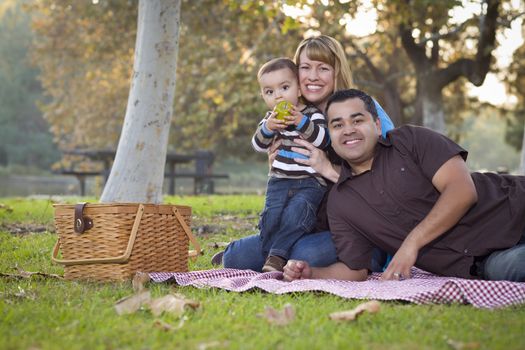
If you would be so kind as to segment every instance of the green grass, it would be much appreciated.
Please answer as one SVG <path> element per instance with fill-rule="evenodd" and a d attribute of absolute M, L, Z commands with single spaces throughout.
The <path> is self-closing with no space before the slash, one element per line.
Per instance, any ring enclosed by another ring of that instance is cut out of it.
<path fill-rule="evenodd" d="M 476 309 L 466 305 L 437 305 L 421 306 L 397 302 L 383 302 L 381 311 L 374 315 L 364 314 L 354 323 L 336 323 L 328 319 L 329 313 L 353 308 L 361 302 L 321 293 L 300 293 L 277 295 L 254 291 L 240 294 L 214 289 L 199 289 L 168 284 L 153 284 L 148 286 L 154 297 L 176 292 L 201 303 L 201 307 L 194 311 L 187 311 L 182 318 L 164 314 L 157 318 L 143 310 L 131 315 L 118 316 L 113 308 L 116 301 L 133 293 L 131 283 L 70 282 L 36 276 L 31 279 L 16 279 L 0 277 L 0 349 L 349 349 L 451 349 L 450 340 L 463 344 L 464 348 L 487 349 L 525 349 L 525 306 L 514 307 L 493 311 Z M 2 198 L 0 209 L 0 273 L 16 273 L 16 267 L 28 271 L 62 274 L 63 268 L 50 262 L 50 252 L 57 236 L 52 232 L 17 234 L 8 232 L 11 227 L 52 225 L 52 203 L 46 200 Z M 193 227 L 196 232 L 203 227 L 215 227 L 213 234 L 205 230 L 198 236 L 206 254 L 189 264 L 191 270 L 212 268 L 208 259 L 219 249 L 211 247 L 210 243 L 227 241 L 255 232 L 258 212 L 263 204 L 263 196 L 186 196 L 166 198 L 165 202 L 192 205 L 194 215 Z M 266 305 L 279 309 L 291 302 L 296 312 L 296 320 L 287 326 L 271 326 L 261 316 Z M 176 327 L 181 324 L 180 330 L 166 331 L 154 326 L 157 319 Z M 68 198 L 67 202 L 74 202 L 79 198 Z"/>

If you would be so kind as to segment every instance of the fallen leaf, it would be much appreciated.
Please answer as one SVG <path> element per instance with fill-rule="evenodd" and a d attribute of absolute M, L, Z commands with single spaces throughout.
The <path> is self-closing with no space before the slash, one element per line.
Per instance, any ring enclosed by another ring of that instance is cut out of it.
<path fill-rule="evenodd" d="M 0 204 L 0 209 L 3 209 L 7 211 L 8 212 L 13 212 L 13 211 L 12 207 L 9 206 L 5 204 L 1 203 Z"/>
<path fill-rule="evenodd" d="M 265 310 L 264 316 L 269 323 L 282 326 L 291 323 L 295 318 L 295 312 L 291 304 L 286 304 L 281 312 L 273 308 L 266 305 Z"/>
<path fill-rule="evenodd" d="M 177 296 L 172 294 L 169 294 L 162 297 L 151 300 L 149 306 L 153 315 L 158 316 L 164 312 L 175 314 L 176 316 L 180 315 L 184 312 L 186 305 L 194 309 L 200 305 L 199 302 L 187 299 L 181 296 Z"/>
<path fill-rule="evenodd" d="M 342 321 L 352 321 L 356 319 L 359 315 L 365 312 L 374 313 L 379 312 L 380 308 L 380 304 L 377 300 L 372 300 L 359 305 L 355 308 L 351 310 L 344 311 L 331 313 L 329 316 L 331 320 Z"/>
<path fill-rule="evenodd" d="M 154 321 L 153 326 L 156 328 L 158 328 L 164 331 L 174 331 L 179 329 L 182 328 L 183 322 L 183 318 L 181 318 L 181 321 L 180 321 L 178 326 L 174 326 L 170 324 L 158 319 Z"/>
<path fill-rule="evenodd" d="M 449 339 L 446 340 L 447 343 L 452 349 L 457 350 L 464 350 L 479 349 L 480 347 L 480 343 L 478 342 L 470 342 L 466 343 Z"/>
<path fill-rule="evenodd" d="M 3 277 L 17 279 L 29 279 L 33 277 L 34 276 L 38 276 L 46 278 L 63 279 L 63 277 L 59 275 L 55 274 L 50 274 L 39 272 L 32 272 L 24 271 L 20 269 L 18 269 L 19 273 L 18 274 L 0 273 L 0 277 Z"/>
<path fill-rule="evenodd" d="M 223 348 L 227 348 L 229 347 L 229 343 L 228 342 L 212 341 L 210 342 L 205 343 L 201 343 L 198 345 L 198 349 L 201 350 L 206 350 L 206 349 L 219 347 Z"/>
<path fill-rule="evenodd" d="M 142 272 L 137 272 L 134 277 L 132 281 L 133 290 L 137 293 L 138 293 L 145 289 L 144 285 L 150 281 L 150 278 L 148 273 Z"/>
<path fill-rule="evenodd" d="M 136 294 L 120 299 L 115 305 L 115 309 L 118 315 L 129 314 L 134 313 L 139 310 L 141 306 L 148 304 L 151 300 L 151 296 L 150 292 L 146 290 Z"/>
<path fill-rule="evenodd" d="M 18 286 L 18 291 L 17 293 L 13 293 L 12 295 L 17 298 L 24 299 L 36 300 L 36 295 L 34 292 L 30 291 L 31 292 L 26 292 L 22 287 Z"/>

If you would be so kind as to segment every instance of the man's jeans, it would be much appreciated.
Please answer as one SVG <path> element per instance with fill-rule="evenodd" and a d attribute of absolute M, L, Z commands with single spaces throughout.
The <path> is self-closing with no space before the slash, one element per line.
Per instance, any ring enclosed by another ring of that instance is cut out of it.
<path fill-rule="evenodd" d="M 525 232 L 524 232 L 518 244 L 511 248 L 494 252 L 487 257 L 482 263 L 478 271 L 478 275 L 487 280 L 504 280 L 520 282 L 525 282 Z"/>
<path fill-rule="evenodd" d="M 259 224 L 260 233 L 263 254 L 274 255 L 287 259 L 291 248 L 298 239 L 314 230 L 317 219 L 317 210 L 326 190 L 326 186 L 322 186 L 316 179 L 312 177 L 300 179 L 270 178 L 268 182 L 265 205 Z"/>
<path fill-rule="evenodd" d="M 325 232 L 314 233 L 302 236 L 292 247 L 289 254 L 289 259 L 300 260 L 308 262 L 310 266 L 317 267 L 325 267 L 333 264 L 337 262 L 337 255 L 330 231 L 323 231 Z M 265 262 L 266 257 L 263 253 L 261 240 L 259 235 L 253 235 L 235 241 L 229 244 L 224 253 L 223 258 L 223 264 L 225 268 L 245 269 L 249 269 L 260 272 Z M 382 272 L 386 259 L 386 254 L 375 248 L 372 259 L 372 272 Z"/>

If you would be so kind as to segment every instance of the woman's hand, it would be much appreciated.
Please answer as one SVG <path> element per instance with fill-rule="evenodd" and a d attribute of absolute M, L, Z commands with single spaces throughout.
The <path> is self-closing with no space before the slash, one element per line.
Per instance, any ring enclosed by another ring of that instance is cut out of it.
<path fill-rule="evenodd" d="M 311 143 L 302 139 L 294 139 L 294 142 L 306 148 L 292 147 L 292 151 L 302 154 L 308 157 L 308 159 L 303 159 L 297 158 L 293 159 L 298 163 L 310 166 L 311 167 L 324 177 L 332 182 L 337 182 L 339 175 L 339 169 L 336 169 L 334 165 L 330 163 L 326 154 L 321 150 L 312 145 Z"/>

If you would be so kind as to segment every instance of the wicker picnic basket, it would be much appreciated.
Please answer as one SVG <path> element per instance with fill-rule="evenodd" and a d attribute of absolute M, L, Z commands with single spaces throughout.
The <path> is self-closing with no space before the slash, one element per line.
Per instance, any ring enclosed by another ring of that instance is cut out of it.
<path fill-rule="evenodd" d="M 76 205 L 55 204 L 55 226 L 59 237 L 52 252 L 52 261 L 64 265 L 64 279 L 89 279 L 101 281 L 129 280 L 137 271 L 148 272 L 183 272 L 188 271 L 188 256 L 195 256 L 200 253 L 200 246 L 189 228 L 191 217 L 191 207 L 171 205 L 137 204 L 92 204 L 80 203 Z M 190 240 L 195 250 L 188 251 Z M 58 258 L 60 249 L 62 257 Z"/>

